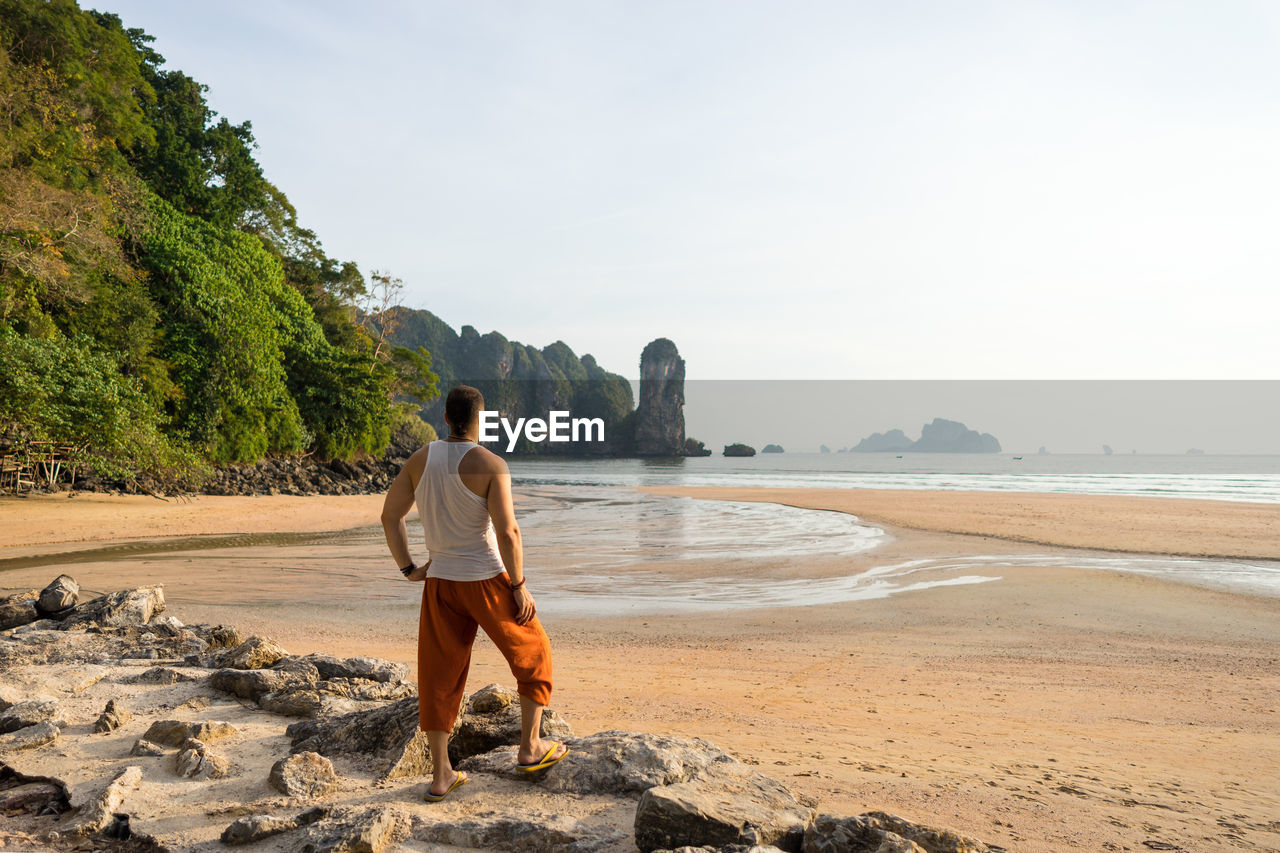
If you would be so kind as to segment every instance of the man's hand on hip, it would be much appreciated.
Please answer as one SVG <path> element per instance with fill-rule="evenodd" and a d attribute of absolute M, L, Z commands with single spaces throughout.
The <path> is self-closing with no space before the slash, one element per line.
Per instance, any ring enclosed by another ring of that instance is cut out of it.
<path fill-rule="evenodd" d="M 536 614 L 536 606 L 533 598 L 526 586 L 522 586 L 512 591 L 516 612 L 516 624 L 524 625 L 533 619 Z"/>

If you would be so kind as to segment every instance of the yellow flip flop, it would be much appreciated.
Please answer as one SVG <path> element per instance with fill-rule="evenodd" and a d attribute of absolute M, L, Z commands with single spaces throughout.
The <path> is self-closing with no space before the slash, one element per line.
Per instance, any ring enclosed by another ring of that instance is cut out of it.
<path fill-rule="evenodd" d="M 458 771 L 455 780 L 445 792 L 437 795 L 432 793 L 429 785 L 426 793 L 422 796 L 424 801 L 430 803 L 436 803 L 443 800 L 455 789 L 468 782 L 469 778 L 465 772 Z"/>
<path fill-rule="evenodd" d="M 570 750 L 566 747 L 564 752 L 554 758 L 552 756 L 563 744 L 556 742 L 552 742 L 552 746 L 542 758 L 535 762 L 528 764 L 523 764 L 517 763 L 516 768 L 518 771 L 528 773 L 541 771 L 555 764 L 569 754 Z"/>

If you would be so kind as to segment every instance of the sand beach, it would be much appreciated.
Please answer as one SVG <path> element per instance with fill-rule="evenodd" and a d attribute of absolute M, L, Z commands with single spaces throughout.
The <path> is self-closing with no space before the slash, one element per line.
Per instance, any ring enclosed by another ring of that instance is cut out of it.
<path fill-rule="evenodd" d="M 707 738 L 832 810 L 853 814 L 876 808 L 959 830 L 1012 850 L 1265 850 L 1280 847 L 1280 740 L 1280 599 L 1203 588 L 1151 577 L 1067 566 L 1018 565 L 988 570 L 998 581 L 903 592 L 878 600 L 710 614 L 547 619 L 555 651 L 557 688 L 553 705 L 582 733 L 616 728 Z M 884 543 L 857 558 L 815 558 L 781 569 L 824 574 L 914 558 L 987 553 L 1085 555 L 1103 547 L 1114 552 L 1280 559 L 1280 507 L 1216 502 L 1066 495 L 848 490 L 662 489 L 663 494 L 775 503 L 852 513 L 885 529 Z M 78 495 L 0 501 L 0 559 L 161 537 L 339 530 L 375 523 L 381 498 L 197 498 L 181 501 Z M 269 634 L 294 653 L 371 654 L 412 665 L 417 612 L 406 606 L 394 621 L 350 585 L 334 587 L 332 606 L 290 605 L 290 596 L 309 582 L 302 570 L 270 581 L 278 606 L 243 609 L 234 620 L 242 632 Z M 225 621 L 237 590 L 263 583 L 262 578 L 221 576 L 212 590 L 197 570 L 182 578 L 150 578 L 146 562 L 121 562 L 89 585 L 106 590 L 164 581 L 171 613 L 186 622 Z M 470 687 L 510 680 L 497 651 L 482 638 L 473 663 Z M 58 572 L 46 565 L 4 570 L 4 592 L 44 585 Z M 765 571 L 749 560 L 707 567 L 718 576 Z"/>

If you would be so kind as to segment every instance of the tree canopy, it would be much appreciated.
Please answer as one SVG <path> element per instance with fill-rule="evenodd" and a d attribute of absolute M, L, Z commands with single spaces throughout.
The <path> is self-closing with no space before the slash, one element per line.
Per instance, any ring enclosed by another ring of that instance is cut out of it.
<path fill-rule="evenodd" d="M 380 345 L 356 319 L 368 285 L 356 264 L 328 257 L 316 235 L 298 224 L 297 212 L 257 163 L 251 123 L 218 116 L 205 99 L 206 86 L 167 65 L 143 30 L 126 28 L 118 16 L 80 9 L 73 0 L 0 0 L 0 442 L 49 441 L 70 445 L 88 466 L 108 476 L 190 477 L 208 463 L 253 462 L 268 454 L 316 453 L 329 458 L 381 453 L 408 412 L 437 395 L 429 352 Z"/>

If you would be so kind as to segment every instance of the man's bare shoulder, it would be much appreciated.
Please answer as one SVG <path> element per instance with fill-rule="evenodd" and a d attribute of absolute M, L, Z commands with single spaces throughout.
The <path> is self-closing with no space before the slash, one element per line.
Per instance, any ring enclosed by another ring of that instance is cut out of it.
<path fill-rule="evenodd" d="M 508 471 L 507 464 L 504 459 L 481 445 L 477 446 L 466 453 L 459 465 L 459 473 L 478 475 L 486 474 L 491 475 L 506 475 Z"/>

